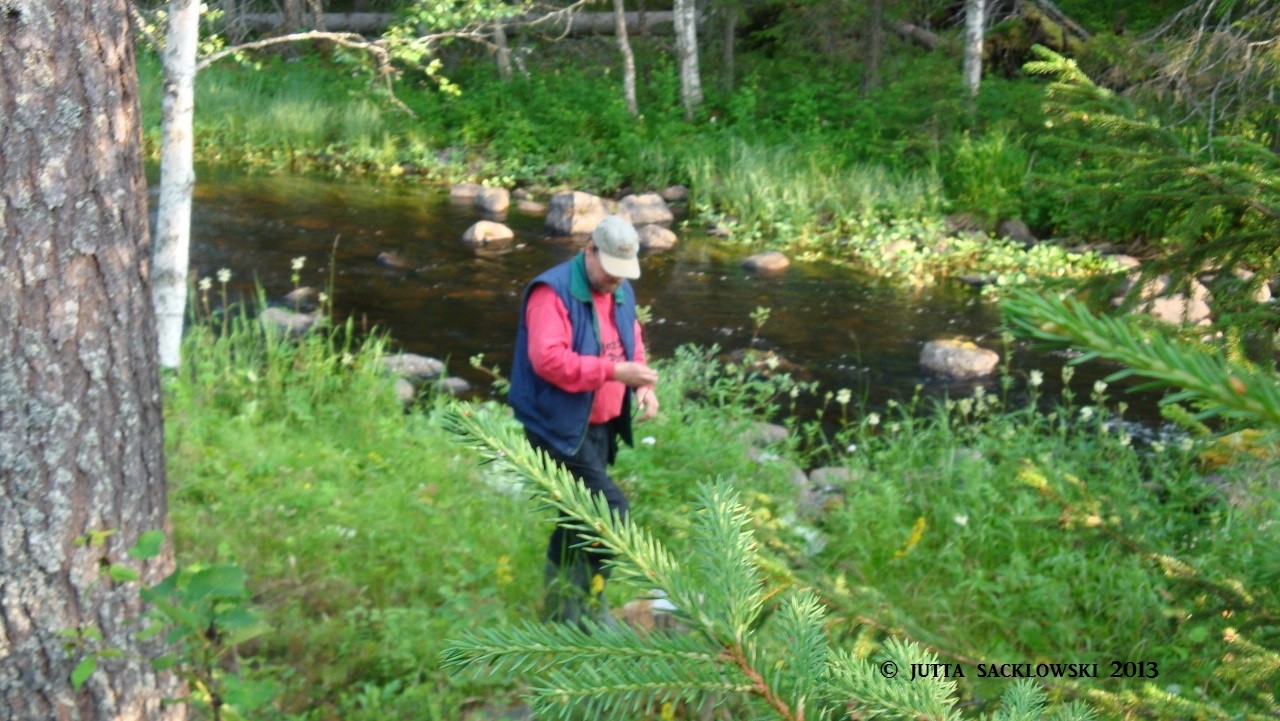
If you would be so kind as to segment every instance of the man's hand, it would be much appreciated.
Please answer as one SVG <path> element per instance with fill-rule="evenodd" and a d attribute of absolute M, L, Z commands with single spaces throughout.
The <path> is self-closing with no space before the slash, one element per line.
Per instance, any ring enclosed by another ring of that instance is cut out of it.
<path fill-rule="evenodd" d="M 660 405 L 655 390 L 651 387 L 640 388 L 636 393 L 636 400 L 640 411 L 638 417 L 636 418 L 637 422 L 644 422 L 656 416 L 659 410 Z"/>
<path fill-rule="evenodd" d="M 627 361 L 617 363 L 615 367 L 614 376 L 616 380 L 630 387 L 635 388 L 654 385 L 658 378 L 656 371 L 640 363 Z"/>

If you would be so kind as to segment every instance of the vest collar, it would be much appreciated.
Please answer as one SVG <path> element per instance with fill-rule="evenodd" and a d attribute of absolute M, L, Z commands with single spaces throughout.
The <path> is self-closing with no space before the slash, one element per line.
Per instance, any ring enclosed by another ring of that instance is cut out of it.
<path fill-rule="evenodd" d="M 570 283 L 570 293 L 576 300 L 586 303 L 592 302 L 591 288 L 585 265 L 585 251 L 580 251 L 571 262 Z M 625 298 L 621 284 L 614 294 L 615 303 L 622 303 Z"/>

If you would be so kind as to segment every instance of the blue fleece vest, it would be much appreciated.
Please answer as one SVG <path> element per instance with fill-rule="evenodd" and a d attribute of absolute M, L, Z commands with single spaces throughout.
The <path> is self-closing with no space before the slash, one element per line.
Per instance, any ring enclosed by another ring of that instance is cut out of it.
<path fill-rule="evenodd" d="M 521 306 L 510 382 L 509 401 L 518 420 L 530 431 L 541 437 L 566 456 L 572 456 L 578 451 L 586 433 L 595 392 L 569 393 L 542 379 L 534 370 L 529 355 L 526 310 L 530 295 L 536 286 L 544 283 L 554 290 L 567 310 L 572 329 L 572 350 L 579 355 L 597 356 L 601 353 L 600 337 L 583 254 L 579 254 L 572 259 L 554 267 L 535 278 L 525 290 Z M 624 280 L 614 297 L 615 319 L 626 359 L 633 360 L 635 356 L 635 295 L 628 281 Z M 630 408 L 632 391 L 629 387 L 624 396 L 622 414 L 613 424 L 614 429 L 628 446 L 632 444 Z"/>

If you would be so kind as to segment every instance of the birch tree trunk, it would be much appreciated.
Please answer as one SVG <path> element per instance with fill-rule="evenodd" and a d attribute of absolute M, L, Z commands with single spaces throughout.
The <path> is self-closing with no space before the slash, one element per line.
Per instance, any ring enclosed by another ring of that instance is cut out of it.
<path fill-rule="evenodd" d="M 696 0 L 674 0 L 674 18 L 680 78 L 682 103 L 684 107 L 686 120 L 692 120 L 697 109 L 703 101 L 698 63 Z"/>
<path fill-rule="evenodd" d="M 623 86 L 625 99 L 629 113 L 636 118 L 639 114 L 636 93 L 636 71 L 634 58 L 627 33 L 625 11 L 623 0 L 613 0 L 616 21 L 615 26 L 620 51 L 623 61 Z"/>
<path fill-rule="evenodd" d="M 0 206 L 0 682 L 0 718 L 16 721 L 172 721 L 186 717 L 184 705 L 160 706 L 163 699 L 183 695 L 174 675 L 154 671 L 148 661 L 161 653 L 160 640 L 138 642 L 139 586 L 103 578 L 100 562 L 132 564 L 125 553 L 145 530 L 167 529 L 162 413 L 149 273 L 150 251 L 133 36 L 126 0 L 10 0 L 0 6 Z M 77 692 L 69 679 L 81 653 L 67 649 L 63 632 L 93 628 L 102 634 L 101 647 L 123 650 L 122 658 L 105 658 Z M 165 554 L 141 564 L 141 581 L 154 585 L 172 570 L 171 546 Z M 110 532 L 102 543 L 77 543 L 91 532 Z"/>
<path fill-rule="evenodd" d="M 978 94 L 981 80 L 985 14 L 985 0 L 966 0 L 965 7 L 965 20 L 966 24 L 963 69 L 964 80 L 972 98 Z"/>
<path fill-rule="evenodd" d="M 169 0 L 169 26 L 163 60 L 165 87 L 162 108 L 162 134 L 159 207 L 157 215 L 153 291 L 157 320 L 159 360 L 162 367 L 175 368 L 180 365 L 180 350 L 187 295 L 192 196 L 195 179 L 193 160 L 193 126 L 195 62 L 198 39 L 199 0 Z"/>

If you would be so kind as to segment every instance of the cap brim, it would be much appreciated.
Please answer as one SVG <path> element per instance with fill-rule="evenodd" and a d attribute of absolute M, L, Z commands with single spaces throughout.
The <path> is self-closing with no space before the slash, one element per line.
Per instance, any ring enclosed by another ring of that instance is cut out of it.
<path fill-rule="evenodd" d="M 640 278 L 641 272 L 638 258 L 618 258 L 607 254 L 601 251 L 598 255 L 603 270 L 611 276 L 633 280 Z"/>

